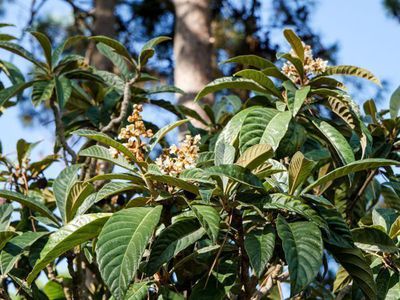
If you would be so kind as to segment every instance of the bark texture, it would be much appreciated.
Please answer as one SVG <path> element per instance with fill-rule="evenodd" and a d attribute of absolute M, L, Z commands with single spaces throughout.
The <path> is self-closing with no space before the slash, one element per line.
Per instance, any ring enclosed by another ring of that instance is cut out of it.
<path fill-rule="evenodd" d="M 174 84 L 187 93 L 179 98 L 179 103 L 196 110 L 204 115 L 199 109 L 198 105 L 193 103 L 192 101 L 196 94 L 208 83 L 212 80 L 212 67 L 211 62 L 212 50 L 210 17 L 211 11 L 210 4 L 210 0 L 173 0 L 175 8 L 175 18 L 174 57 L 175 64 L 174 73 Z M 210 104 L 213 101 L 213 97 L 208 97 L 202 101 Z"/>

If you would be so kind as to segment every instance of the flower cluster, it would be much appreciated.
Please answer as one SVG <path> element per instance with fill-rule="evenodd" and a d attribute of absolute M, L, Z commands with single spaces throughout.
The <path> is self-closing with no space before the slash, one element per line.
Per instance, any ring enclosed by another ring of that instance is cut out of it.
<path fill-rule="evenodd" d="M 154 135 L 151 129 L 147 130 L 144 123 L 142 119 L 141 113 L 143 109 L 142 105 L 136 103 L 133 108 L 133 112 L 131 116 L 128 117 L 128 122 L 131 123 L 124 128 L 122 128 L 118 136 L 118 140 L 125 140 L 126 142 L 122 144 L 131 151 L 135 156 L 137 161 L 144 161 L 144 155 L 147 149 L 147 145 L 145 141 L 142 140 L 142 138 L 150 138 Z M 119 151 L 113 148 L 110 148 L 110 152 L 113 157 L 116 158 L 120 155 Z"/>
<path fill-rule="evenodd" d="M 318 58 L 314 59 L 313 57 L 312 50 L 311 46 L 303 44 L 304 46 L 304 72 L 306 77 L 313 76 L 323 73 L 326 69 L 328 61 Z M 301 79 L 294 65 L 290 62 L 285 62 L 282 68 L 282 72 L 292 80 L 296 83 L 300 83 Z M 297 57 L 296 53 L 291 49 L 290 53 L 293 57 Z"/>
<path fill-rule="evenodd" d="M 176 176 L 186 169 L 194 168 L 198 155 L 199 150 L 198 145 L 200 138 L 200 134 L 193 137 L 189 135 L 186 135 L 185 140 L 177 146 L 173 145 L 169 148 L 164 150 L 162 155 L 156 159 L 156 163 L 159 167 L 161 171 L 165 174 Z"/>

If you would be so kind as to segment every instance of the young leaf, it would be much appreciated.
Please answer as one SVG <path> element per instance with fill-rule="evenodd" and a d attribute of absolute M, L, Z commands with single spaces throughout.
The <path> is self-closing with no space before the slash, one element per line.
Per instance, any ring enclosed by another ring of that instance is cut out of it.
<path fill-rule="evenodd" d="M 104 226 L 98 238 L 96 248 L 97 260 L 101 275 L 114 297 L 118 300 L 122 300 L 134 278 L 148 243 L 159 221 L 162 209 L 162 205 L 155 207 L 148 207 L 130 208 L 114 213 Z"/>
<path fill-rule="evenodd" d="M 256 230 L 249 233 L 245 235 L 244 243 L 245 249 L 250 261 L 251 265 L 255 271 L 256 275 L 260 278 L 263 274 L 266 267 L 273 254 L 275 246 L 275 236 L 276 236 L 274 228 L 270 225 L 268 225 L 262 230 Z"/>
<path fill-rule="evenodd" d="M 186 218 L 188 217 L 180 219 L 162 231 L 155 241 L 151 251 L 149 260 L 146 267 L 146 272 L 148 275 L 152 275 L 165 263 L 166 263 L 180 252 L 200 239 L 205 233 L 204 228 L 200 227 L 198 221 L 194 218 Z"/>
<path fill-rule="evenodd" d="M 282 245 L 289 268 L 291 287 L 291 296 L 298 294 L 303 289 L 315 278 L 322 264 L 323 247 L 321 233 L 317 226 L 310 222 L 302 222 L 288 223 L 280 214 L 277 219 L 277 233 L 282 241 Z"/>
<path fill-rule="evenodd" d="M 319 178 L 314 182 L 302 190 L 301 195 L 312 189 L 341 177 L 345 176 L 349 174 L 369 169 L 372 169 L 387 166 L 395 165 L 399 165 L 400 163 L 394 160 L 383 159 L 375 158 L 369 158 L 371 159 L 366 159 L 355 161 L 347 165 L 338 168 Z"/>
<path fill-rule="evenodd" d="M 308 177 L 316 164 L 313 160 L 308 160 L 299 150 L 292 158 L 290 162 L 289 169 L 289 189 L 288 194 L 293 195 L 296 190 Z"/>
<path fill-rule="evenodd" d="M 36 277 L 45 266 L 67 251 L 82 243 L 87 241 L 97 236 L 104 224 L 110 216 L 112 214 L 106 213 L 100 213 L 96 214 L 89 214 L 77 217 L 69 223 L 55 232 L 51 234 L 49 239 L 40 254 L 40 258 L 37 260 L 35 265 L 27 278 L 27 283 L 31 284 Z"/>
<path fill-rule="evenodd" d="M 304 48 L 303 44 L 301 40 L 296 34 L 295 32 L 289 29 L 285 29 L 283 32 L 286 39 L 289 43 L 297 56 L 303 63 L 304 60 Z"/>

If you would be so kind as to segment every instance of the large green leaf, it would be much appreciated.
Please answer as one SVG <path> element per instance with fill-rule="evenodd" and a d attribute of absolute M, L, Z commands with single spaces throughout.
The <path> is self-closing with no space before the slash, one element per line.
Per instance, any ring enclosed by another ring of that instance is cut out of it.
<path fill-rule="evenodd" d="M 146 268 L 146 272 L 148 275 L 152 275 L 165 263 L 166 263 L 180 252 L 200 239 L 205 233 L 204 228 L 200 227 L 196 218 L 185 217 L 180 219 L 162 231 L 155 241 L 152 247 L 149 260 Z"/>
<path fill-rule="evenodd" d="M 11 221 L 10 219 L 14 209 L 13 208 L 12 204 L 6 203 L 2 203 L 4 204 L 0 205 L 0 231 L 8 230 L 7 229 Z"/>
<path fill-rule="evenodd" d="M 293 117 L 295 117 L 303 105 L 305 100 L 307 99 L 307 96 L 310 91 L 310 86 L 305 86 L 300 89 L 296 90 L 292 108 L 289 106 L 291 109 Z"/>
<path fill-rule="evenodd" d="M 51 69 L 52 63 L 52 47 L 51 43 L 49 39 L 45 34 L 35 31 L 31 31 L 30 34 L 34 36 L 41 46 L 48 65 Z"/>
<path fill-rule="evenodd" d="M 216 242 L 218 237 L 220 226 L 220 216 L 217 210 L 213 206 L 207 205 L 192 205 L 191 207 L 193 211 L 200 223 L 207 233 L 210 238 L 211 238 L 213 242 Z"/>
<path fill-rule="evenodd" d="M 393 93 L 391 96 L 390 101 L 390 112 L 391 118 L 395 119 L 398 115 L 398 113 L 400 109 L 400 85 Z"/>
<path fill-rule="evenodd" d="M 0 90 L 0 106 L 2 106 L 10 99 L 15 96 L 16 96 L 21 93 L 21 92 L 34 84 L 34 81 L 31 81 L 27 82 L 19 82 L 12 86 L 4 89 Z"/>
<path fill-rule="evenodd" d="M 36 241 L 40 238 L 49 233 L 47 232 L 32 232 L 28 231 L 23 233 L 20 235 L 15 237 L 8 241 L 4 248 L 0 253 L 0 271 L 3 276 L 10 272 L 14 265 L 19 259 L 22 255 L 24 251 L 28 248 Z"/>
<path fill-rule="evenodd" d="M 251 110 L 245 117 L 241 126 L 239 134 L 239 149 L 241 154 L 247 149 L 252 146 L 256 144 L 269 144 L 273 146 L 270 142 L 262 139 L 264 133 L 267 129 L 270 122 L 272 122 L 273 118 L 277 115 L 278 111 L 268 108 L 258 107 Z"/>
<path fill-rule="evenodd" d="M 327 67 L 326 71 L 322 74 L 322 76 L 329 75 L 348 75 L 360 77 L 369 80 L 378 85 L 381 85 L 380 80 L 374 76 L 371 72 L 365 69 L 354 66 L 346 65 L 341 65 L 337 66 Z"/>
<path fill-rule="evenodd" d="M 250 261 L 250 263 L 254 270 L 256 275 L 260 278 L 263 274 L 266 267 L 273 254 L 275 246 L 275 236 L 276 236 L 274 228 L 270 225 L 268 225 L 262 230 L 255 230 L 245 235 L 244 245 L 245 249 Z"/>
<path fill-rule="evenodd" d="M 281 93 L 276 87 L 271 79 L 266 75 L 262 72 L 257 70 L 251 69 L 246 69 L 238 72 L 234 74 L 234 76 L 238 76 L 240 77 L 249 79 L 254 81 L 269 91 L 269 93 L 281 99 L 283 99 Z"/>
<path fill-rule="evenodd" d="M 381 252 L 393 253 L 398 251 L 398 248 L 388 235 L 380 229 L 373 227 L 364 227 L 362 228 L 357 228 L 352 230 L 351 232 L 356 246 L 366 251 Z"/>
<path fill-rule="evenodd" d="M 107 57 L 118 69 L 125 80 L 126 80 L 130 77 L 130 72 L 125 59 L 124 58 L 124 57 L 114 51 L 112 47 L 110 47 L 103 43 L 98 43 L 97 46 L 96 46 L 100 53 Z"/>
<path fill-rule="evenodd" d="M 253 174 L 249 170 L 238 165 L 218 165 L 220 166 L 215 166 L 207 168 L 204 170 L 208 175 L 213 176 L 225 176 L 229 178 L 234 181 L 247 185 L 258 188 L 263 188 L 261 181 Z"/>
<path fill-rule="evenodd" d="M 0 190 L 0 197 L 6 198 L 6 199 L 20 203 L 20 204 L 29 208 L 56 222 L 57 224 L 58 222 L 57 218 L 53 215 L 53 214 L 45 205 L 40 202 L 38 202 L 35 198 L 21 194 L 16 192 L 5 190 Z"/>
<path fill-rule="evenodd" d="M 335 128 L 328 123 L 324 121 L 321 122 L 317 121 L 313 122 L 316 127 L 323 135 L 329 142 L 333 147 L 344 165 L 354 162 L 355 159 L 353 151 L 351 147 L 343 135 Z"/>
<path fill-rule="evenodd" d="M 16 233 L 18 232 L 12 231 L 0 231 L 0 250 L 2 249 L 11 238 L 19 234 Z"/>
<path fill-rule="evenodd" d="M 234 88 L 247 90 L 256 91 L 264 93 L 268 93 L 268 91 L 260 85 L 254 81 L 249 79 L 244 78 L 232 77 L 223 77 L 215 80 L 206 85 L 196 96 L 194 100 L 195 102 L 199 100 L 209 94 L 225 89 Z"/>
<path fill-rule="evenodd" d="M 40 256 L 31 272 L 27 278 L 27 283 L 30 285 L 42 269 L 48 264 L 67 251 L 97 236 L 100 232 L 104 224 L 111 215 L 108 213 L 99 213 L 97 214 L 89 214 L 80 216 L 74 219 L 69 223 L 50 235 L 49 239 L 40 254 Z"/>
<path fill-rule="evenodd" d="M 301 193 L 303 194 L 312 189 L 316 187 L 327 183 L 336 179 L 347 175 L 351 173 L 359 172 L 364 170 L 377 168 L 385 166 L 398 165 L 400 164 L 398 161 L 385 159 L 373 158 L 365 159 L 356 161 L 344 166 L 338 168 L 319 178 L 314 182 L 303 189 Z"/>
<path fill-rule="evenodd" d="M 236 151 L 235 147 L 229 144 L 221 142 L 222 143 L 218 143 L 215 147 L 214 162 L 215 165 L 229 164 L 231 164 L 234 162 Z"/>
<path fill-rule="evenodd" d="M 102 43 L 114 49 L 115 52 L 122 56 L 129 62 L 134 65 L 136 65 L 135 61 L 132 58 L 129 52 L 123 44 L 116 40 L 108 37 L 99 35 L 100 36 L 93 36 L 88 38 L 90 39 Z"/>
<path fill-rule="evenodd" d="M 133 164 L 132 164 L 124 157 L 120 155 L 118 158 L 114 158 L 111 154 L 109 149 L 105 147 L 97 145 L 94 145 L 90 147 L 85 149 L 84 149 L 79 152 L 79 156 L 84 156 L 91 157 L 107 161 L 131 171 L 136 171 L 136 169 Z"/>
<path fill-rule="evenodd" d="M 45 68 L 44 64 L 38 61 L 31 53 L 27 51 L 22 47 L 14 43 L 5 41 L 0 41 L 0 48 L 4 49 L 20 56 L 31 62 L 37 66 L 42 69 L 46 69 Z"/>
<path fill-rule="evenodd" d="M 64 107 L 68 101 L 72 93 L 72 86 L 71 82 L 67 77 L 63 76 L 59 76 L 54 78 L 55 91 L 56 93 L 58 103 L 61 109 L 62 108 Z"/>
<path fill-rule="evenodd" d="M 77 181 L 77 173 L 82 165 L 73 165 L 68 167 L 61 171 L 61 172 L 54 181 L 53 186 L 53 190 L 56 201 L 56 203 L 63 221 L 66 222 L 67 218 L 66 211 L 67 202 L 69 193 L 71 188 Z"/>
<path fill-rule="evenodd" d="M 360 249 L 356 248 L 341 248 L 330 245 L 326 248 L 332 253 L 333 256 L 343 267 L 350 275 L 364 293 L 367 299 L 377 299 L 377 290 L 373 275 L 368 263 L 364 257 Z"/>
<path fill-rule="evenodd" d="M 241 55 L 239 56 L 233 57 L 229 59 L 222 62 L 221 63 L 221 64 L 230 63 L 238 63 L 247 66 L 255 67 L 259 69 L 264 69 L 270 67 L 276 67 L 272 62 L 259 56 L 255 55 Z"/>
<path fill-rule="evenodd" d="M 92 130 L 82 129 L 78 130 L 73 133 L 84 137 L 91 139 L 118 150 L 120 152 L 130 159 L 136 162 L 136 158 L 135 155 L 119 142 L 113 139 L 107 135 L 103 133 Z"/>
<path fill-rule="evenodd" d="M 290 29 L 285 29 L 283 32 L 284 36 L 291 46 L 293 50 L 297 56 L 301 61 L 304 61 L 304 48 L 303 44 L 301 40 L 296 34 L 295 32 Z"/>
<path fill-rule="evenodd" d="M 143 281 L 143 282 L 134 283 L 130 285 L 128 289 L 124 298 L 124 300 L 143 300 L 147 299 L 148 294 L 148 290 L 151 282 L 147 281 Z"/>
<path fill-rule="evenodd" d="M 288 129 L 290 122 L 292 118 L 291 114 L 289 111 L 279 112 L 270 120 L 263 133 L 259 142 L 262 144 L 267 144 L 271 145 L 274 152 L 278 148 L 280 143 L 282 139 L 285 135 Z"/>
<path fill-rule="evenodd" d="M 149 154 L 154 148 L 161 140 L 166 134 L 175 128 L 189 121 L 188 119 L 183 119 L 185 120 L 179 120 L 171 124 L 169 124 L 160 129 L 151 139 L 148 144 L 149 144 L 149 152 L 148 150 Z"/>
<path fill-rule="evenodd" d="M 310 222 L 303 222 L 287 223 L 283 217 L 279 215 L 277 219 L 277 233 L 282 241 L 282 245 L 289 268 L 291 287 L 291 296 L 298 294 L 303 289 L 315 278 L 322 264 L 323 244 L 320 230 L 317 226 Z"/>
<path fill-rule="evenodd" d="M 252 170 L 256 168 L 265 162 L 270 158 L 272 158 L 272 157 L 274 153 L 271 146 L 266 144 L 256 144 L 247 149 L 239 158 L 236 162 L 237 165 L 241 166 L 250 170 Z"/>
<path fill-rule="evenodd" d="M 97 260 L 102 278 L 106 283 L 113 295 L 118 300 L 123 299 L 136 274 L 143 255 L 149 241 L 159 221 L 162 209 L 162 205 L 157 207 L 137 208 L 132 208 L 124 209 L 114 214 L 107 222 L 100 233 L 96 247 Z"/>
<path fill-rule="evenodd" d="M 73 184 L 69 190 L 65 207 L 65 211 L 66 221 L 67 222 L 71 221 L 75 216 L 76 213 L 81 205 L 88 196 L 94 192 L 94 187 L 91 183 L 78 181 L 74 184 Z"/>
<path fill-rule="evenodd" d="M 314 161 L 308 159 L 298 150 L 292 158 L 290 162 L 289 169 L 289 194 L 293 195 L 298 187 L 307 180 L 308 177 L 311 173 L 313 169 L 316 164 Z"/>

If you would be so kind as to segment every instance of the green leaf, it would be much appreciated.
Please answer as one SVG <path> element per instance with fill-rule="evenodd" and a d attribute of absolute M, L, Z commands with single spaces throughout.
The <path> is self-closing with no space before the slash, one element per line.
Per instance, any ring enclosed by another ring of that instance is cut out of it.
<path fill-rule="evenodd" d="M 227 164 L 231 164 L 234 162 L 236 149 L 232 145 L 225 143 L 221 142 L 216 145 L 215 148 L 214 164 L 218 166 L 218 165 Z"/>
<path fill-rule="evenodd" d="M 66 299 L 65 296 L 62 284 L 58 282 L 54 281 L 48 281 L 43 288 L 43 291 L 46 295 L 49 300 L 62 300 Z"/>
<path fill-rule="evenodd" d="M 292 113 L 293 117 L 295 117 L 303 105 L 305 100 L 306 100 L 307 96 L 310 91 L 310 86 L 305 86 L 301 88 L 297 90 L 296 90 L 293 104 Z"/>
<path fill-rule="evenodd" d="M 128 79 L 130 75 L 130 72 L 127 65 L 126 61 L 123 56 L 120 55 L 114 51 L 112 47 L 110 47 L 103 43 L 98 43 L 96 46 L 100 53 L 106 57 L 117 67 L 124 79 Z"/>
<path fill-rule="evenodd" d="M 154 148 L 161 140 L 167 133 L 179 126 L 190 121 L 187 119 L 183 119 L 185 120 L 179 120 L 171 124 L 169 124 L 160 129 L 151 139 L 148 144 L 149 144 L 149 149 L 148 153 L 150 153 Z"/>
<path fill-rule="evenodd" d="M 17 232 L 13 231 L 0 231 L 0 250 L 3 249 L 3 248 L 10 239 L 15 236 L 18 235 Z"/>
<path fill-rule="evenodd" d="M 308 160 L 299 150 L 292 158 L 290 162 L 289 169 L 289 189 L 288 194 L 293 195 L 298 187 L 305 182 L 310 175 L 316 163 L 312 160 Z"/>
<path fill-rule="evenodd" d="M 54 181 L 53 186 L 53 190 L 57 206 L 60 212 L 61 217 L 64 223 L 67 221 L 66 209 L 68 197 L 71 188 L 77 181 L 77 173 L 81 167 L 81 165 L 73 165 L 68 167 L 61 171 L 61 172 Z"/>
<path fill-rule="evenodd" d="M 148 41 L 143 45 L 142 50 L 153 48 L 159 44 L 166 41 L 172 40 L 171 37 L 165 36 L 158 36 Z"/>
<path fill-rule="evenodd" d="M 172 258 L 176 256 L 180 252 L 200 239 L 205 233 L 204 228 L 200 227 L 198 221 L 194 218 L 185 217 L 180 219 L 162 231 L 155 241 L 152 247 L 149 260 L 145 270 L 148 275 L 153 275 L 163 264 L 168 262 Z"/>
<path fill-rule="evenodd" d="M 398 251 L 398 248 L 388 235 L 380 229 L 372 227 L 364 227 L 362 228 L 357 228 L 352 230 L 351 232 L 356 246 L 365 251 L 379 252 L 394 253 Z"/>
<path fill-rule="evenodd" d="M 338 261 L 349 274 L 363 292 L 368 299 L 377 299 L 377 290 L 369 264 L 364 257 L 360 249 L 356 248 L 341 248 L 330 245 L 327 248 L 332 254 L 334 258 Z"/>
<path fill-rule="evenodd" d="M 46 69 L 43 63 L 39 62 L 31 53 L 27 51 L 22 47 L 14 43 L 5 41 L 0 41 L 0 48 L 4 49 L 20 56 L 31 62 L 40 68 L 44 70 Z"/>
<path fill-rule="evenodd" d="M 259 107 L 251 110 L 245 117 L 241 126 L 239 136 L 239 145 L 240 153 L 242 153 L 247 149 L 252 146 L 256 144 L 269 144 L 268 142 L 262 139 L 263 135 L 266 130 L 268 125 L 276 115 L 277 115 L 278 111 L 268 108 L 263 108 Z"/>
<path fill-rule="evenodd" d="M 400 163 L 394 160 L 383 159 L 375 158 L 371 158 L 369 159 L 365 159 L 356 161 L 344 166 L 338 168 L 319 178 L 314 182 L 302 190 L 301 195 L 312 189 L 316 187 L 327 183 L 341 177 L 345 176 L 349 174 L 369 169 L 372 169 L 387 166 L 395 165 L 399 165 Z"/>
<path fill-rule="evenodd" d="M 400 215 L 391 226 L 390 228 L 389 235 L 391 239 L 395 239 L 400 236 Z"/>
<path fill-rule="evenodd" d="M 82 129 L 80 129 L 72 133 L 94 140 L 103 144 L 111 147 L 117 150 L 133 161 L 136 162 L 136 156 L 123 145 L 119 142 L 115 140 L 107 135 L 103 133 L 92 130 Z"/>
<path fill-rule="evenodd" d="M 244 245 L 245 249 L 250 261 L 250 263 L 254 270 L 257 277 L 261 278 L 267 265 L 273 254 L 275 246 L 275 238 L 276 236 L 274 228 L 270 225 L 268 225 L 262 230 L 256 230 L 249 233 L 245 235 Z"/>
<path fill-rule="evenodd" d="M 118 156 L 118 158 L 114 158 L 110 153 L 109 149 L 102 146 L 96 145 L 91 146 L 91 147 L 84 149 L 79 152 L 79 156 L 84 156 L 91 157 L 103 160 L 108 161 L 114 164 L 131 171 L 136 171 L 136 169 L 133 164 L 130 163 L 126 158 L 122 156 Z"/>
<path fill-rule="evenodd" d="M 128 173 L 109 173 L 107 174 L 100 174 L 93 177 L 88 180 L 90 182 L 94 182 L 100 180 L 111 180 L 115 179 L 122 180 L 128 180 L 136 184 L 144 184 L 144 182 L 142 178 L 136 175 Z"/>
<path fill-rule="evenodd" d="M 246 69 L 238 72 L 234 74 L 235 77 L 239 76 L 240 77 L 249 79 L 254 81 L 266 89 L 273 95 L 281 99 L 283 99 L 281 93 L 276 87 L 271 79 L 261 71 L 250 69 Z"/>
<path fill-rule="evenodd" d="M 304 60 L 304 48 L 303 44 L 301 40 L 296 34 L 295 32 L 289 29 L 285 29 L 283 32 L 286 39 L 289 43 L 297 56 L 303 63 Z"/>
<path fill-rule="evenodd" d="M 299 58 L 288 53 L 280 53 L 282 54 L 277 54 L 278 59 L 284 58 L 285 59 L 289 61 L 296 69 L 298 74 L 299 74 L 300 78 L 304 78 L 304 68 L 303 63 Z"/>
<path fill-rule="evenodd" d="M 40 81 L 33 85 L 32 92 L 32 103 L 36 106 L 37 106 L 43 102 L 49 100 L 53 94 L 54 89 L 55 85 L 55 83 L 52 79 L 52 81 Z"/>
<path fill-rule="evenodd" d="M 12 84 L 15 84 L 20 83 L 25 81 L 24 75 L 22 73 L 15 65 L 9 62 L 2 60 L 0 60 L 0 70 L 4 72 L 4 73 L 10 80 Z"/>
<path fill-rule="evenodd" d="M 101 275 L 114 297 L 118 300 L 123 299 L 130 285 L 134 279 L 143 255 L 149 241 L 159 221 L 162 209 L 162 205 L 155 207 L 143 207 L 123 209 L 113 214 L 111 218 L 105 224 L 98 238 L 96 246 L 97 261 Z"/>
<path fill-rule="evenodd" d="M 35 242 L 40 238 L 49 233 L 47 232 L 32 232 L 28 231 L 23 233 L 20 235 L 15 237 L 8 241 L 4 248 L 0 253 L 0 270 L 2 275 L 5 276 L 9 273 L 15 264 L 20 258 L 24 252 L 28 248 Z"/>
<path fill-rule="evenodd" d="M 335 128 L 328 123 L 324 121 L 312 121 L 315 126 L 323 135 L 329 142 L 333 147 L 340 158 L 343 164 L 346 165 L 354 161 L 355 159 L 353 151 L 351 147 L 343 135 Z"/>
<path fill-rule="evenodd" d="M 252 170 L 256 168 L 265 162 L 272 157 L 274 153 L 270 145 L 264 144 L 256 144 L 247 149 L 239 158 L 236 162 L 237 165 L 241 166 L 250 170 Z"/>
<path fill-rule="evenodd" d="M 322 74 L 321 75 L 321 76 L 332 75 L 348 75 L 360 77 L 369 80 L 374 83 L 380 86 L 381 86 L 380 80 L 374 76 L 371 72 L 365 69 L 354 66 L 346 65 L 338 65 L 340 66 L 327 67 L 326 71 Z"/>
<path fill-rule="evenodd" d="M 10 224 L 10 219 L 14 209 L 13 208 L 12 204 L 6 203 L 2 203 L 4 204 L 0 205 L 0 231 L 4 231 L 7 230 L 7 229 Z"/>
<path fill-rule="evenodd" d="M 35 31 L 31 31 L 30 34 L 34 36 L 41 46 L 48 65 L 50 69 L 52 66 L 52 48 L 51 43 L 47 36 L 45 34 Z"/>
<path fill-rule="evenodd" d="M 104 224 L 111 215 L 108 213 L 99 213 L 97 214 L 89 214 L 80 216 L 74 219 L 69 223 L 50 235 L 49 239 L 40 254 L 40 258 L 37 260 L 33 269 L 27 277 L 27 283 L 30 285 L 42 269 L 51 262 L 67 251 L 97 236 Z"/>
<path fill-rule="evenodd" d="M 56 222 L 57 223 L 59 223 L 57 219 L 49 209 L 43 204 L 37 201 L 35 198 L 21 194 L 16 192 L 5 190 L 0 190 L 0 197 L 2 197 L 6 199 L 20 203 L 20 204 L 29 208 Z"/>
<path fill-rule="evenodd" d="M 10 87 L 0 90 L 0 106 L 3 106 L 7 101 L 21 93 L 26 89 L 33 85 L 36 82 L 34 81 L 31 81 L 27 82 L 20 82 Z"/>
<path fill-rule="evenodd" d="M 66 105 L 66 104 L 70 97 L 72 93 L 72 86 L 70 80 L 64 76 L 54 77 L 55 89 L 58 103 L 61 109 L 62 108 Z"/>
<path fill-rule="evenodd" d="M 238 165 L 218 165 L 220 166 L 215 166 L 207 168 L 204 170 L 208 175 L 213 176 L 225 176 L 229 178 L 234 181 L 257 188 L 263 189 L 263 186 L 260 180 L 253 174 L 249 170 L 242 167 Z"/>
<path fill-rule="evenodd" d="M 282 139 L 285 135 L 289 127 L 289 124 L 292 118 L 291 112 L 287 111 L 283 111 L 285 112 L 280 112 L 275 115 L 270 121 L 266 127 L 261 137 L 260 142 L 261 143 L 267 144 L 271 145 L 274 151 L 278 148 L 280 143 Z"/>
<path fill-rule="evenodd" d="M 400 109 L 400 85 L 393 93 L 391 96 L 390 101 L 390 114 L 392 119 L 395 119 L 398 115 L 398 113 Z"/>
<path fill-rule="evenodd" d="M 191 208 L 202 226 L 204 228 L 208 235 L 214 243 L 217 241 L 220 227 L 220 216 L 217 210 L 213 207 L 209 205 L 192 205 Z"/>
<path fill-rule="evenodd" d="M 287 223 L 283 217 L 279 215 L 277 219 L 277 233 L 282 241 L 282 245 L 289 268 L 291 287 L 291 297 L 297 294 L 302 290 L 315 278 L 322 264 L 323 247 L 321 233 L 318 227 L 312 223 L 308 222 L 303 222 Z"/>
<path fill-rule="evenodd" d="M 232 77 L 223 77 L 215 80 L 206 85 L 196 96 L 194 100 L 196 102 L 207 95 L 224 89 L 234 88 L 247 90 L 256 91 L 263 93 L 268 93 L 268 91 L 260 85 L 254 81 L 249 79 L 244 78 Z"/>
<path fill-rule="evenodd" d="M 148 294 L 148 290 L 151 282 L 147 281 L 143 281 L 145 282 L 140 282 L 131 284 L 128 289 L 124 298 L 122 299 L 127 300 L 143 300 L 147 299 Z"/>
<path fill-rule="evenodd" d="M 93 193 L 95 189 L 93 185 L 91 183 L 87 182 L 82 182 L 78 181 L 80 182 L 75 182 L 69 189 L 69 190 L 65 207 L 65 212 L 66 222 L 70 221 L 75 217 L 76 213 L 81 205 L 89 195 Z"/>
<path fill-rule="evenodd" d="M 399 214 L 398 213 L 395 209 L 387 208 L 375 208 L 372 212 L 372 218 L 373 224 L 379 226 L 383 228 L 385 232 L 389 232 L 390 228 L 397 218 Z"/>
<path fill-rule="evenodd" d="M 100 36 L 95 36 L 89 37 L 90 40 L 94 40 L 98 42 L 102 43 L 114 49 L 115 52 L 122 56 L 129 62 L 133 65 L 136 65 L 136 63 L 132 58 L 125 46 L 118 41 L 114 39 L 104 36 L 98 35 Z"/>
<path fill-rule="evenodd" d="M 219 64 L 234 63 L 238 63 L 247 66 L 255 67 L 259 69 L 264 69 L 270 67 L 276 67 L 272 62 L 259 56 L 255 55 L 241 55 L 229 59 L 222 62 Z"/>

